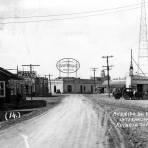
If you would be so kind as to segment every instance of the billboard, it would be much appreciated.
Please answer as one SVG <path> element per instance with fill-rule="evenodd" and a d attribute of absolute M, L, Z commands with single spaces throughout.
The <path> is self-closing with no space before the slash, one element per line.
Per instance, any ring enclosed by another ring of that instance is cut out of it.
<path fill-rule="evenodd" d="M 69 74 L 70 73 L 74 73 L 78 71 L 80 67 L 80 63 L 76 60 L 72 58 L 64 58 L 60 60 L 59 60 L 56 65 L 57 68 L 60 72 Z"/>

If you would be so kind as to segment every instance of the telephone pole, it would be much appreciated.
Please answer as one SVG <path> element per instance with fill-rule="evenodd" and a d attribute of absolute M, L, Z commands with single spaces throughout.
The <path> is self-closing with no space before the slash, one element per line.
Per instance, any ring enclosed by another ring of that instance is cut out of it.
<path fill-rule="evenodd" d="M 32 71 L 33 67 L 37 66 L 41 66 L 40 65 L 36 65 L 31 64 L 27 65 L 21 65 L 24 66 L 30 67 L 30 73 L 31 85 L 31 101 L 32 99 Z"/>
<path fill-rule="evenodd" d="M 101 57 L 106 59 L 106 61 L 107 65 L 102 67 L 106 67 L 107 72 L 107 76 L 108 86 L 108 95 L 110 98 L 110 74 L 109 76 L 110 67 L 113 67 L 113 65 L 109 65 L 109 58 L 110 58 L 114 57 L 112 55 L 110 56 L 105 56 Z"/>
<path fill-rule="evenodd" d="M 94 74 L 94 91 L 95 93 L 96 85 L 96 70 L 99 68 L 91 68 Z"/>
<path fill-rule="evenodd" d="M 51 86 L 51 76 L 53 75 L 49 74 L 47 75 L 45 75 L 45 77 L 48 76 L 49 78 L 49 82 L 50 88 L 49 86 L 50 94 L 51 95 L 52 95 Z"/>

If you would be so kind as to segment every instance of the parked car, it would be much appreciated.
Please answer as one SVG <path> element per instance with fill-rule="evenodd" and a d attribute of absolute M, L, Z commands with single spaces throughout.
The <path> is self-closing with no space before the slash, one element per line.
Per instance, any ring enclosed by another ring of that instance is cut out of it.
<path fill-rule="evenodd" d="M 113 95 L 115 99 L 120 99 L 122 96 L 122 89 L 120 88 L 114 88 L 112 92 Z"/>

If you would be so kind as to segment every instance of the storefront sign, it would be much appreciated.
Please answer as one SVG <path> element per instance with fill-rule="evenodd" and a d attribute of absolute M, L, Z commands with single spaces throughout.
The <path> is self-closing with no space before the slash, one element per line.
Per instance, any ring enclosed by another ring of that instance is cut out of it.
<path fill-rule="evenodd" d="M 33 72 L 27 71 L 18 71 L 18 75 L 19 77 L 28 78 L 36 78 L 37 76 L 36 72 L 32 71 Z"/>

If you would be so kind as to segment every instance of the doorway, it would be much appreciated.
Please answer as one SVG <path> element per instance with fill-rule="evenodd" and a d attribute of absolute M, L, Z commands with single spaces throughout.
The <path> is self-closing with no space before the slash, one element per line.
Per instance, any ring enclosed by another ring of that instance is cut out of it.
<path fill-rule="evenodd" d="M 67 88 L 67 92 L 70 93 L 72 92 L 72 85 L 68 85 Z"/>
<path fill-rule="evenodd" d="M 56 91 L 56 86 L 54 86 L 54 93 L 56 93 L 57 89 Z"/>
<path fill-rule="evenodd" d="M 91 84 L 91 93 L 93 93 L 93 86 Z"/>
<path fill-rule="evenodd" d="M 80 93 L 83 93 L 83 88 L 81 84 L 80 87 Z"/>

